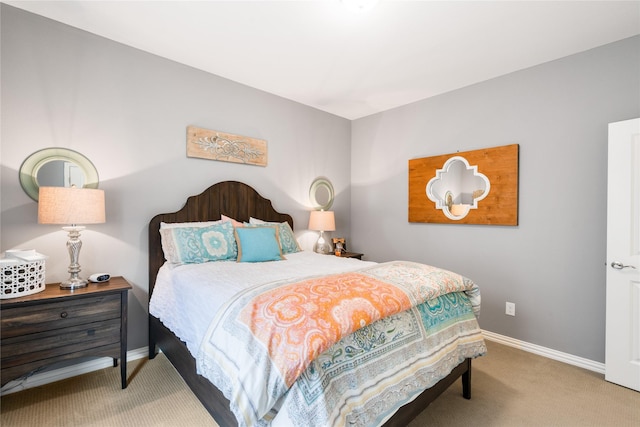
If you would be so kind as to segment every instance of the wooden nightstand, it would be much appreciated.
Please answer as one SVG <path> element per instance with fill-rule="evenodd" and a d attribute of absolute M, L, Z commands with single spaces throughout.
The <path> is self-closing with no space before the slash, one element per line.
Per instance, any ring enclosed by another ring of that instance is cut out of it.
<path fill-rule="evenodd" d="M 1 300 L 0 305 L 1 384 L 3 385 L 34 370 L 53 363 L 80 357 L 92 356 L 101 357 L 112 357 L 115 368 L 120 357 L 122 389 L 126 388 L 127 320 L 128 292 L 131 286 L 123 277 L 112 277 L 109 281 L 98 284 L 90 283 L 87 287 L 76 289 L 72 291 L 60 289 L 59 284 L 47 284 L 45 291 L 22 297 Z"/>
<path fill-rule="evenodd" d="M 340 255 L 335 255 L 337 256 L 347 258 L 356 258 L 361 260 L 363 255 L 362 253 L 348 252 L 343 251 Z"/>

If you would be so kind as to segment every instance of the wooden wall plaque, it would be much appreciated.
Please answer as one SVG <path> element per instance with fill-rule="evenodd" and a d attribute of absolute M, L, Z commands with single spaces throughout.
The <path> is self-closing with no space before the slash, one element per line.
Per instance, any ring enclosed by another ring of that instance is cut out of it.
<path fill-rule="evenodd" d="M 409 160 L 409 197 L 408 218 L 409 222 L 467 224 L 518 225 L 518 184 L 519 144 L 513 144 L 504 146 L 442 155 Z M 486 176 L 490 183 L 489 193 L 481 200 L 477 202 L 477 208 L 469 210 L 465 217 L 457 219 L 450 219 L 427 195 L 427 185 L 432 178 L 436 178 L 437 171 L 442 170 L 446 161 L 455 156 L 464 157 L 470 166 L 477 166 L 477 172 Z"/>
<path fill-rule="evenodd" d="M 263 166 L 267 166 L 267 141 L 259 139 L 200 128 L 193 126 L 187 126 L 187 156 L 191 157 L 238 163 L 249 164 Z"/>

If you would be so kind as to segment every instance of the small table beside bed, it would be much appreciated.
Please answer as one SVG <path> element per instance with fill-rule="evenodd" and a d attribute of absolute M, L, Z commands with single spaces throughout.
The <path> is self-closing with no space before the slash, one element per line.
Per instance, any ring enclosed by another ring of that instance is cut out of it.
<path fill-rule="evenodd" d="M 480 307 L 480 291 L 472 281 L 455 273 L 422 264 L 398 261 L 377 263 L 301 251 L 294 237 L 292 216 L 275 211 L 271 202 L 251 187 L 236 181 L 216 183 L 200 194 L 189 197 L 181 210 L 154 216 L 149 225 L 149 357 L 153 360 L 159 347 L 220 426 L 255 425 L 265 426 L 316 425 L 405 426 L 461 376 L 464 398 L 471 398 L 471 359 L 487 352 L 477 320 Z"/>

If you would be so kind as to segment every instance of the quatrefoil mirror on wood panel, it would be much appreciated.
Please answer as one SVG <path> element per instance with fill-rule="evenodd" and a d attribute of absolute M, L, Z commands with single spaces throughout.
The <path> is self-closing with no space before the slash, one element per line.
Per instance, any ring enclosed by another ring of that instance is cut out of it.
<path fill-rule="evenodd" d="M 517 144 L 505 146 L 409 160 L 409 222 L 419 222 L 510 225 L 517 225 L 518 217 L 518 170 L 519 148 Z"/>

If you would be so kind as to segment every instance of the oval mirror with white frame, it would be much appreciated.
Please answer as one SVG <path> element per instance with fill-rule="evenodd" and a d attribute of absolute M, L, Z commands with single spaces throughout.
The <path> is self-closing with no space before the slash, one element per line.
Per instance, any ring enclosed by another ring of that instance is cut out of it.
<path fill-rule="evenodd" d="M 69 187 L 74 186 L 81 188 L 98 188 L 98 173 L 92 162 L 82 154 L 66 148 L 48 148 L 32 153 L 22 164 L 19 171 L 19 177 L 22 188 L 29 197 L 38 202 L 39 186 Z"/>
<path fill-rule="evenodd" d="M 447 218 L 454 220 L 460 220 L 467 216 L 471 209 L 477 209 L 478 203 L 488 195 L 490 190 L 490 182 L 484 174 L 478 172 L 477 166 L 470 166 L 467 160 L 460 156 L 453 156 L 447 160 L 441 169 L 436 170 L 436 176 L 429 181 L 426 187 L 427 197 L 436 204 L 436 209 L 441 209 Z"/>
<path fill-rule="evenodd" d="M 312 183 L 309 192 L 309 196 L 312 207 L 317 210 L 329 210 L 332 205 L 335 196 L 334 189 L 330 181 L 326 178 L 322 177 L 317 177 Z"/>

